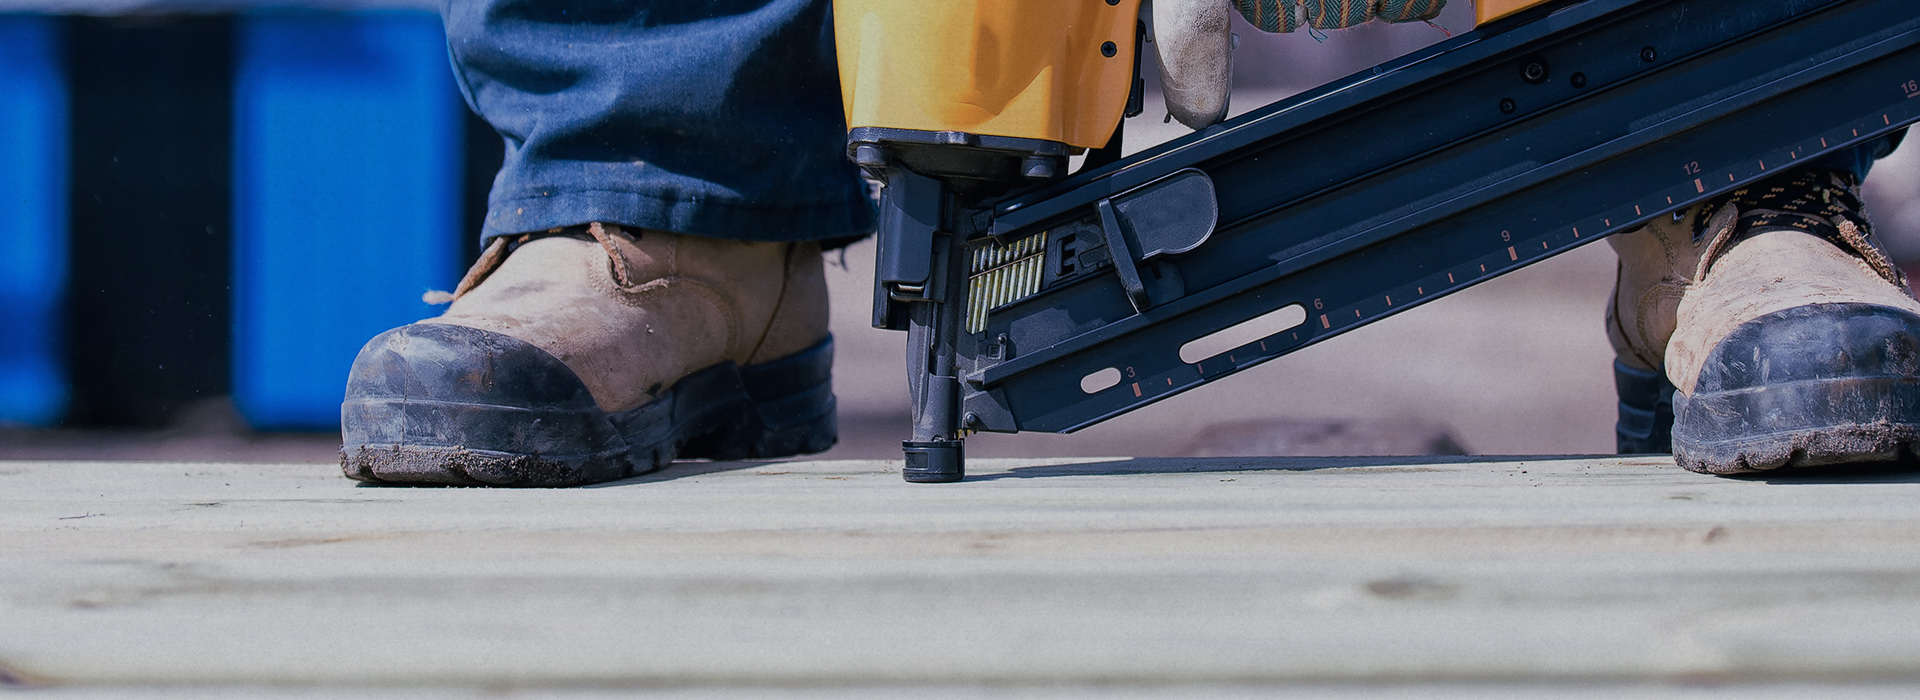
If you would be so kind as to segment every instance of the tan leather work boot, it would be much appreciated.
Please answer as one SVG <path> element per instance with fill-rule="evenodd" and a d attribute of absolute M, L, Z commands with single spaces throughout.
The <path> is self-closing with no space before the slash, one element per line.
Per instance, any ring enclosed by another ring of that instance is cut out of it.
<path fill-rule="evenodd" d="M 1621 260 L 1619 280 L 1609 308 L 1608 329 L 1618 355 L 1616 374 L 1621 394 L 1621 448 L 1629 451 L 1631 438 L 1653 435 L 1634 430 L 1662 419 L 1645 375 L 1660 371 L 1671 387 L 1672 449 L 1680 465 L 1696 472 L 1725 473 L 1894 460 L 1920 443 L 1920 304 L 1911 296 L 1904 276 L 1869 232 L 1852 176 L 1824 169 L 1802 169 L 1610 239 Z"/>
<path fill-rule="evenodd" d="M 564 486 L 618 479 L 653 470 L 678 457 L 725 459 L 784 456 L 825 450 L 837 439 L 825 283 L 818 244 L 728 241 L 596 224 L 537 235 L 496 238 L 462 283 L 445 315 L 382 333 L 367 344 L 353 365 L 343 409 L 343 469 L 350 478 L 374 482 L 520 486 Z"/>

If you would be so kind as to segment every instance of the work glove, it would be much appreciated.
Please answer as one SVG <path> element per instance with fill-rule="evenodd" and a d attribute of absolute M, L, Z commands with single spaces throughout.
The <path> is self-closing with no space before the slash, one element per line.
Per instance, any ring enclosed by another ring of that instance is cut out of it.
<path fill-rule="evenodd" d="M 1388 22 L 1408 22 L 1433 20 L 1445 6 L 1445 0 L 1232 0 L 1240 14 L 1253 26 L 1267 32 L 1291 32 L 1305 26 L 1320 29 L 1336 29 L 1350 27 L 1375 19 Z"/>
<path fill-rule="evenodd" d="M 1154 41 L 1158 53 L 1163 92 L 1170 117 L 1197 130 L 1221 121 L 1228 111 L 1231 84 L 1232 52 L 1237 41 L 1230 30 L 1233 9 L 1257 28 L 1269 32 L 1291 32 L 1303 27 L 1333 30 L 1372 21 L 1405 22 L 1431 20 L 1444 8 L 1446 0 L 1152 0 L 1151 12 Z"/>

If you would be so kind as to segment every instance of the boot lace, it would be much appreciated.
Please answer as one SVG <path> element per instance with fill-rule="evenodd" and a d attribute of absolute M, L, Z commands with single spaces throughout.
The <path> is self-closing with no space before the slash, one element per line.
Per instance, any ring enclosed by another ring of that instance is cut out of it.
<path fill-rule="evenodd" d="M 1851 174 L 1833 170 L 1806 168 L 1772 178 L 1713 200 L 1700 209 L 1693 226 L 1696 241 L 1708 236 L 1709 243 L 1693 278 L 1702 281 L 1713 264 L 1738 242 L 1769 231 L 1794 230 L 1818 236 L 1861 260 L 1875 273 L 1904 290 L 1908 279 L 1873 235 L 1858 193 L 1858 180 Z"/>

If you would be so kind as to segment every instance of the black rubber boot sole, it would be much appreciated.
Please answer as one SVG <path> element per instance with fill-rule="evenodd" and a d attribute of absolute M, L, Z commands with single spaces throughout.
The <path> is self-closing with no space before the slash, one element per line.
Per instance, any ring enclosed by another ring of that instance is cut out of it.
<path fill-rule="evenodd" d="M 1673 441 L 1676 461 L 1687 470 L 1717 474 L 1896 461 L 1914 455 L 1920 446 L 1920 318 L 1902 310 L 1870 304 L 1820 304 L 1792 308 L 1764 316 L 1739 327 L 1716 345 L 1702 369 L 1693 394 L 1675 393 Z"/>
<path fill-rule="evenodd" d="M 806 350 L 768 363 L 742 367 L 728 361 L 687 375 L 648 404 L 612 415 L 600 410 L 584 385 L 564 364 L 541 349 L 509 336 L 461 326 L 420 323 L 395 329 L 371 340 L 354 363 L 342 408 L 342 467 L 347 477 L 372 483 L 536 487 L 564 487 L 622 479 L 658 469 L 677 458 L 736 459 L 773 458 L 826 451 L 838 440 L 835 400 L 831 390 L 832 338 Z"/>

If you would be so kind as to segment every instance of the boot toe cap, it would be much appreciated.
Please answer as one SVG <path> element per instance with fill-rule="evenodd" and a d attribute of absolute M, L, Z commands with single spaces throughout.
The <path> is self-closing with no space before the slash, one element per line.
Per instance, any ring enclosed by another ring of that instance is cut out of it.
<path fill-rule="evenodd" d="M 540 408 L 579 409 L 595 406 L 584 384 L 564 364 L 540 348 L 501 333 L 457 325 L 422 323 L 399 327 L 376 336 L 365 345 L 351 368 L 347 390 L 347 400 L 378 398 L 413 398 Z"/>
<path fill-rule="evenodd" d="M 624 448 L 618 434 L 582 382 L 565 364 L 537 347 L 507 335 L 463 326 L 423 323 L 392 329 L 370 340 L 353 363 L 342 408 L 343 466 L 350 477 L 368 481 L 511 485 L 565 485 L 608 476 L 597 472 L 625 472 Z"/>
<path fill-rule="evenodd" d="M 1920 317 L 1906 310 L 1871 303 L 1805 305 L 1768 314 L 1743 324 L 1716 343 L 1699 372 L 1692 392 L 1675 396 L 1674 448 L 1681 465 L 1699 472 L 1728 473 L 1831 464 L 1892 461 L 1920 442 Z"/>
<path fill-rule="evenodd" d="M 1775 312 L 1745 323 L 1724 338 L 1711 351 L 1696 380 L 1694 394 L 1741 390 L 1795 382 L 1838 380 L 1881 377 L 1910 378 L 1920 375 L 1920 317 L 1906 310 L 1872 304 L 1852 303 L 1807 305 Z"/>

